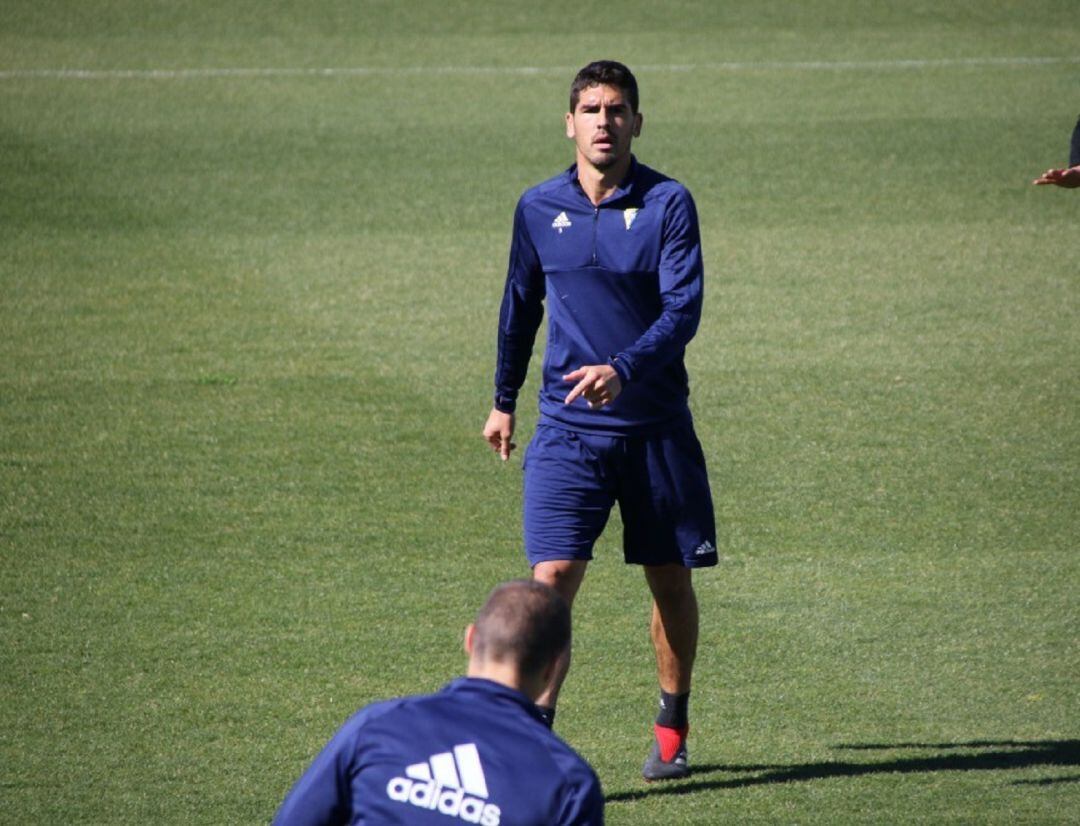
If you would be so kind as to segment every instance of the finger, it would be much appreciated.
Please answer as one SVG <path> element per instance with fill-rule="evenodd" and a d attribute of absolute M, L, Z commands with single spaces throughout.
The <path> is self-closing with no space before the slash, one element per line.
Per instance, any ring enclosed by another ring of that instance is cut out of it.
<path fill-rule="evenodd" d="M 563 381 L 572 382 L 578 381 L 586 375 L 587 371 L 586 367 L 579 367 L 579 368 L 562 376 Z"/>
<path fill-rule="evenodd" d="M 587 376 L 580 381 L 569 393 L 564 400 L 564 404 L 570 404 L 585 392 L 591 385 L 591 378 Z"/>

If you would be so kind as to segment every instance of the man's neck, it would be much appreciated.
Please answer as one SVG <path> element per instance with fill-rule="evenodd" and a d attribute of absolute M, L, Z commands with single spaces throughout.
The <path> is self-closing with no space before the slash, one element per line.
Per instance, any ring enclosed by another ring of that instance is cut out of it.
<path fill-rule="evenodd" d="M 632 157 L 628 155 L 609 168 L 600 169 L 592 165 L 579 155 L 577 165 L 577 175 L 578 181 L 585 194 L 594 205 L 598 205 L 618 189 L 624 180 L 631 166 Z"/>
<path fill-rule="evenodd" d="M 485 662 L 477 662 L 471 660 L 467 672 L 467 677 L 483 679 L 495 682 L 525 694 L 535 701 L 545 687 L 543 681 L 531 680 L 524 679 L 516 667 L 501 663 Z"/>

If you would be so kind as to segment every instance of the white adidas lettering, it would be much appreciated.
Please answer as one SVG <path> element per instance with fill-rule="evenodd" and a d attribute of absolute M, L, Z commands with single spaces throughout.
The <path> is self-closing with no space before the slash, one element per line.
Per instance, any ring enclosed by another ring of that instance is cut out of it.
<path fill-rule="evenodd" d="M 702 556 L 717 552 L 711 541 L 707 540 L 697 547 L 694 552 L 695 556 Z"/>
<path fill-rule="evenodd" d="M 476 744 L 468 743 L 454 746 L 453 751 L 434 754 L 426 762 L 409 765 L 405 770 L 406 777 L 395 777 L 387 784 L 387 794 L 392 800 L 412 805 L 483 826 L 499 826 L 501 815 L 500 807 L 486 801 L 489 793 Z"/>
<path fill-rule="evenodd" d="M 571 227 L 572 224 L 565 212 L 560 212 L 553 221 L 551 226 L 558 230 L 559 234 L 562 234 L 563 229 Z"/>

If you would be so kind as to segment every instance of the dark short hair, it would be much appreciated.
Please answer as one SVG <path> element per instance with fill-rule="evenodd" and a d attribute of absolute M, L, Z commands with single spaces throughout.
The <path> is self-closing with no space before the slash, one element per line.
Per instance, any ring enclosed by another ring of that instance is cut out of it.
<path fill-rule="evenodd" d="M 537 676 L 569 646 L 571 638 L 571 624 L 569 607 L 557 591 L 541 582 L 523 579 L 504 583 L 493 590 L 478 614 L 474 624 L 473 641 L 473 655 L 482 660 L 516 664 L 522 675 Z"/>
<path fill-rule="evenodd" d="M 633 112 L 637 114 L 639 101 L 637 81 L 628 67 L 616 61 L 602 60 L 589 63 L 577 73 L 570 88 L 570 113 L 575 111 L 582 91 L 595 85 L 605 85 L 619 88 L 625 94 Z"/>

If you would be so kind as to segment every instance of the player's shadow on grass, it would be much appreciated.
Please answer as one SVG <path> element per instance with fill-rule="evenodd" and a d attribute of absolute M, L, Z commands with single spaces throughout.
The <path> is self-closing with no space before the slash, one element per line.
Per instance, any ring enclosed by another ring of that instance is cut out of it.
<path fill-rule="evenodd" d="M 787 765 L 734 765 L 710 764 L 695 766 L 689 780 L 635 790 L 617 792 L 605 796 L 608 802 L 631 801 L 657 795 L 679 795 L 718 789 L 736 789 L 764 785 L 891 773 L 922 773 L 927 772 L 1020 769 L 1041 766 L 1080 766 L 1080 740 L 1055 741 L 975 741 L 963 743 L 843 744 L 833 748 L 852 751 L 899 750 L 940 751 L 945 753 L 928 756 L 894 758 L 890 760 L 867 762 L 844 760 Z M 1070 776 L 1044 780 L 1015 782 L 1042 785 L 1080 781 L 1080 777 Z M 721 779 L 701 780 L 702 775 L 719 774 L 754 775 Z"/>

